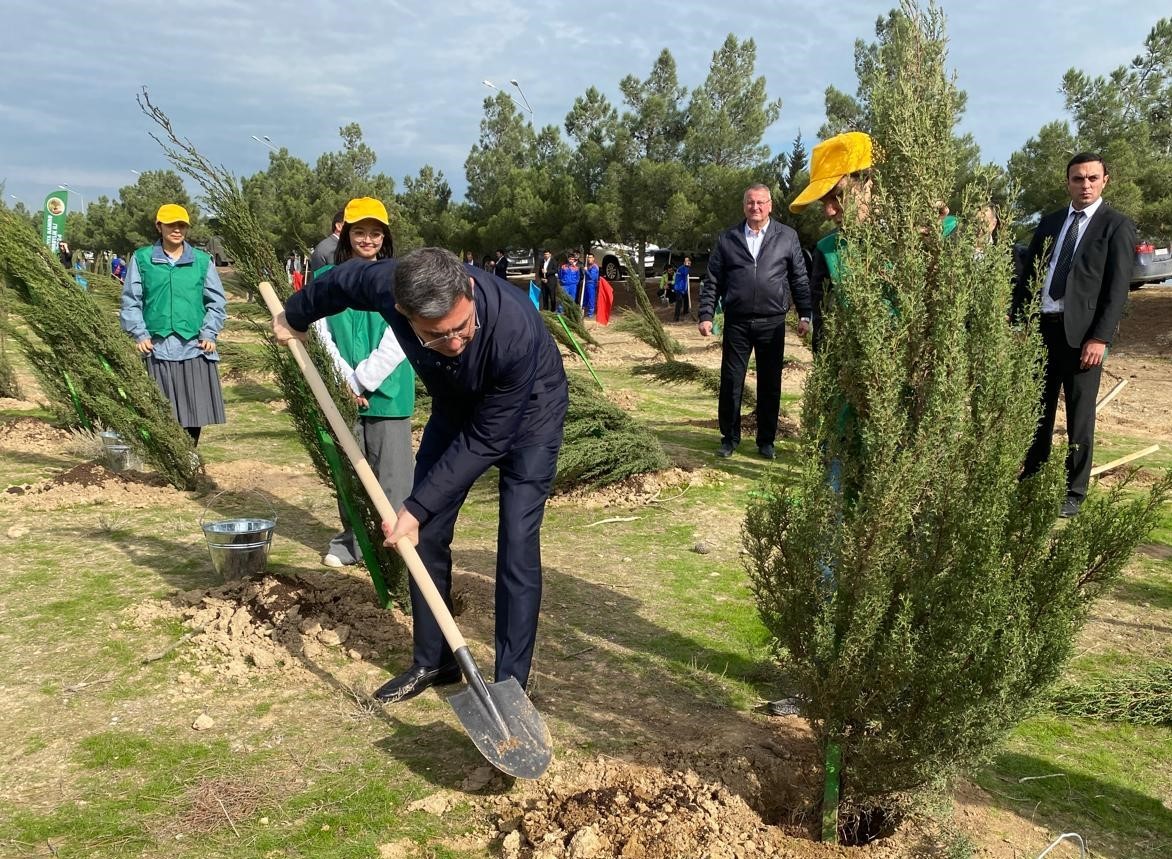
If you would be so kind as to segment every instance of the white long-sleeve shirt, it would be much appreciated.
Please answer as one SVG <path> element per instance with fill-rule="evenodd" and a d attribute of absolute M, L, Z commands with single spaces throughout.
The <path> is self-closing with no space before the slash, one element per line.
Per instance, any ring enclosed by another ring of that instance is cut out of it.
<path fill-rule="evenodd" d="M 378 346 L 372 353 L 352 368 L 340 353 L 327 325 L 327 319 L 323 318 L 312 324 L 342 378 L 346 380 L 355 395 L 362 396 L 378 389 L 405 358 L 405 354 L 390 328 L 385 331 Z"/>

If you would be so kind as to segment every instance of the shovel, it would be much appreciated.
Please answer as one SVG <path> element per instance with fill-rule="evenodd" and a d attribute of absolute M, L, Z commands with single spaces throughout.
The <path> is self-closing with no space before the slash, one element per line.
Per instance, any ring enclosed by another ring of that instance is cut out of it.
<path fill-rule="evenodd" d="M 543 774 L 552 760 L 552 740 L 545 723 L 515 678 L 495 683 L 486 682 L 474 661 L 466 642 L 415 549 L 404 537 L 396 545 L 415 583 L 435 617 L 467 683 L 467 687 L 447 698 L 462 725 L 484 758 L 501 772 L 521 778 L 536 779 Z M 383 520 L 394 521 L 396 514 L 338 410 L 302 343 L 291 339 L 288 346 L 339 442 Z M 258 290 L 275 318 L 284 309 L 270 284 L 262 281 Z"/>

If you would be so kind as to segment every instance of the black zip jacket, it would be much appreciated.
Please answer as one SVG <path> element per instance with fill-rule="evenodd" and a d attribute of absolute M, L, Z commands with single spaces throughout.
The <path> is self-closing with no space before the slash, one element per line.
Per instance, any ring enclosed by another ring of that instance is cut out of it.
<path fill-rule="evenodd" d="M 700 322 L 713 320 L 717 298 L 722 301 L 725 315 L 730 318 L 748 318 L 781 316 L 788 312 L 790 291 L 801 318 L 811 317 L 812 306 L 805 263 L 797 234 L 793 229 L 771 219 L 755 261 L 744 238 L 745 221 L 720 234 L 710 258 L 700 291 L 699 318 Z"/>

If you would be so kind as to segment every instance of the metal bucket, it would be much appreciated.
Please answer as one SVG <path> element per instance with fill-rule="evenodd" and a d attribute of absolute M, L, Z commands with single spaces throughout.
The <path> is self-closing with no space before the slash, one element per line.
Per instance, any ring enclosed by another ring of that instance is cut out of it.
<path fill-rule="evenodd" d="M 200 520 L 214 570 L 226 581 L 237 580 L 261 574 L 266 567 L 276 523 L 276 512 L 270 505 L 270 518 L 253 517 L 247 516 L 206 521 L 211 501 Z"/>
<path fill-rule="evenodd" d="M 123 472 L 133 467 L 134 461 L 133 451 L 124 441 L 118 432 L 112 431 L 101 431 L 99 435 L 102 445 L 104 462 L 109 470 L 115 472 Z"/>

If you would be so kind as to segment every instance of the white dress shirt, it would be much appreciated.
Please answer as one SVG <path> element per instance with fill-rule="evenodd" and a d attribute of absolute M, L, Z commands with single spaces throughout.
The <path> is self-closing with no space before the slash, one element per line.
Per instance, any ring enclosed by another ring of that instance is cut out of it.
<path fill-rule="evenodd" d="M 1041 313 L 1059 313 L 1064 311 L 1064 298 L 1054 300 L 1050 295 L 1050 286 L 1064 240 L 1072 222 L 1071 215 L 1075 210 L 1072 203 L 1068 208 L 1065 222 L 1062 229 L 1056 238 L 1051 255 L 1050 262 L 1042 292 Z M 1079 231 L 1076 238 L 1075 251 L 1085 235 L 1089 222 L 1103 201 L 1101 197 L 1092 204 L 1081 210 L 1082 217 L 1079 222 Z"/>
<path fill-rule="evenodd" d="M 750 227 L 746 221 L 744 228 L 744 234 L 748 248 L 755 261 L 757 259 L 760 247 L 766 232 L 769 226 L 768 218 L 760 229 L 755 231 Z"/>

